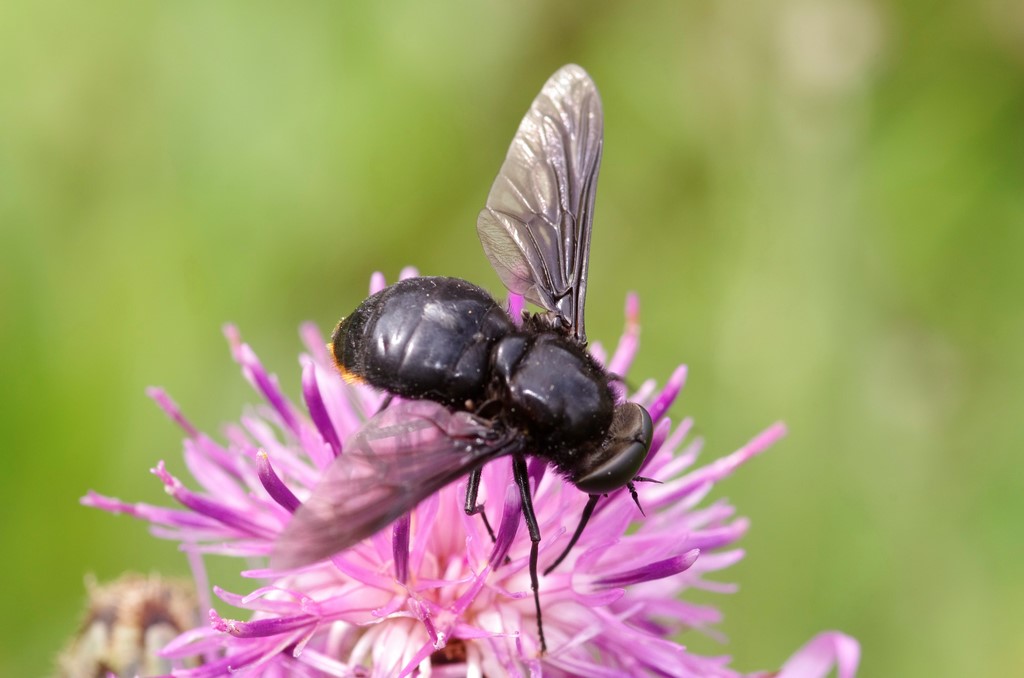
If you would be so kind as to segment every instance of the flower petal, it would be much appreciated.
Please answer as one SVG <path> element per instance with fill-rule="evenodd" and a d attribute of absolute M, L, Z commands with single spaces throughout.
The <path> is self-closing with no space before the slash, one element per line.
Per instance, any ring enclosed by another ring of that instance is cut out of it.
<path fill-rule="evenodd" d="M 860 645 L 854 638 L 840 632 L 831 631 L 818 634 L 802 647 L 787 661 L 776 675 L 776 678 L 823 678 L 835 667 L 839 678 L 853 678 L 856 674 L 860 658 Z"/>

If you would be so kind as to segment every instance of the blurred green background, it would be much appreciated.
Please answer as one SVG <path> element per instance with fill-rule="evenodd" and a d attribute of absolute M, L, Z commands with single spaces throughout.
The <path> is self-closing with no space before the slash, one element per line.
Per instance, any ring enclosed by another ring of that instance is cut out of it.
<path fill-rule="evenodd" d="M 665 378 L 679 361 L 690 364 L 690 381 L 674 415 L 694 414 L 710 459 L 731 451 L 776 418 L 789 423 L 791 436 L 718 489 L 752 519 L 745 560 L 728 573 L 742 592 L 719 597 L 728 644 L 692 638 L 694 650 L 732 654 L 739 669 L 773 668 L 820 629 L 840 628 L 862 641 L 864 676 L 1024 675 L 1024 468 L 1021 425 L 1024 412 L 1024 6 L 1014 0 L 935 2 L 811 1 L 416 3 L 66 2 L 0 3 L 0 390 L 2 582 L 0 676 L 43 675 L 77 623 L 86 571 L 108 579 L 125 569 L 186 573 L 183 557 L 134 521 L 79 507 L 78 498 L 91 488 L 128 499 L 169 502 L 147 470 L 161 457 L 180 467 L 180 435 L 142 393 L 147 384 L 164 385 L 199 426 L 213 433 L 255 399 L 230 359 L 219 327 L 233 321 L 293 396 L 298 393 L 298 324 L 310 318 L 326 329 L 364 297 L 369 273 L 415 264 L 425 273 L 462 276 L 499 290 L 474 234 L 475 219 L 520 118 L 543 81 L 564 62 L 578 62 L 591 72 L 603 94 L 606 132 L 588 296 L 588 329 L 595 340 L 614 341 L 628 289 L 642 295 L 643 350 L 633 376 Z"/>

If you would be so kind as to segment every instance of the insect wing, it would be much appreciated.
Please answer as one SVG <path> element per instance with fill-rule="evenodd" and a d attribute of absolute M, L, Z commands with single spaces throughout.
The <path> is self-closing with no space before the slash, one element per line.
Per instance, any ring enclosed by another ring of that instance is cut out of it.
<path fill-rule="evenodd" d="M 577 65 L 567 65 L 555 73 L 545 84 L 522 121 L 478 219 L 477 228 L 486 255 L 507 288 L 554 314 L 574 339 L 586 343 L 583 314 L 594 203 L 603 143 L 603 115 L 598 91 L 587 73 Z"/>
<path fill-rule="evenodd" d="M 497 434 L 487 421 L 465 412 L 451 412 L 441 405 L 430 401 L 398 401 L 374 417 L 345 444 L 343 453 L 334 461 L 308 499 L 300 506 L 276 543 L 272 561 L 274 567 L 287 568 L 311 563 L 339 552 L 372 535 L 415 507 L 423 499 L 490 460 L 507 452 L 508 438 Z"/>

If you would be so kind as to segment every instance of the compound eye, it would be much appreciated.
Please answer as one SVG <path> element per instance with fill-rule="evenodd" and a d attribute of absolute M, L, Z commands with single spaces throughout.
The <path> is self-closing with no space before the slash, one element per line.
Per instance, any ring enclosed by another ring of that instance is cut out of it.
<path fill-rule="evenodd" d="M 613 421 L 609 431 L 609 440 L 604 449 L 604 460 L 581 476 L 572 480 L 581 491 L 591 494 L 600 494 L 610 492 L 625 486 L 635 477 L 647 457 L 650 448 L 653 432 L 653 426 L 649 413 L 642 407 L 634 403 L 626 403 L 616 408 Z"/>

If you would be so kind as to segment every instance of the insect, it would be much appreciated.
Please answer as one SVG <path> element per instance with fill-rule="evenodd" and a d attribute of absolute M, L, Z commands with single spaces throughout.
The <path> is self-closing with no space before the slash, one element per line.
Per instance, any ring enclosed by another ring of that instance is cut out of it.
<path fill-rule="evenodd" d="M 650 416 L 638 403 L 616 402 L 612 376 L 586 352 L 584 308 L 595 192 L 603 144 L 603 116 L 597 88 L 582 67 L 568 64 L 548 79 L 521 123 L 476 224 L 487 257 L 508 290 L 543 308 L 541 313 L 525 313 L 520 327 L 483 288 L 449 276 L 405 279 L 371 296 L 338 324 L 329 347 L 345 380 L 367 383 L 403 399 L 378 413 L 348 443 L 311 496 L 298 510 L 277 544 L 277 562 L 285 566 L 310 563 L 346 549 L 405 515 L 424 498 L 468 474 L 465 512 L 484 515 L 477 499 L 482 467 L 493 459 L 509 455 L 531 541 L 530 570 L 542 654 L 546 650 L 538 589 L 538 546 L 541 536 L 530 493 L 527 456 L 544 460 L 589 497 L 571 543 L 544 572 L 549 573 L 575 545 L 601 496 L 626 486 L 636 502 L 635 479 L 650 449 L 653 428 Z"/>

